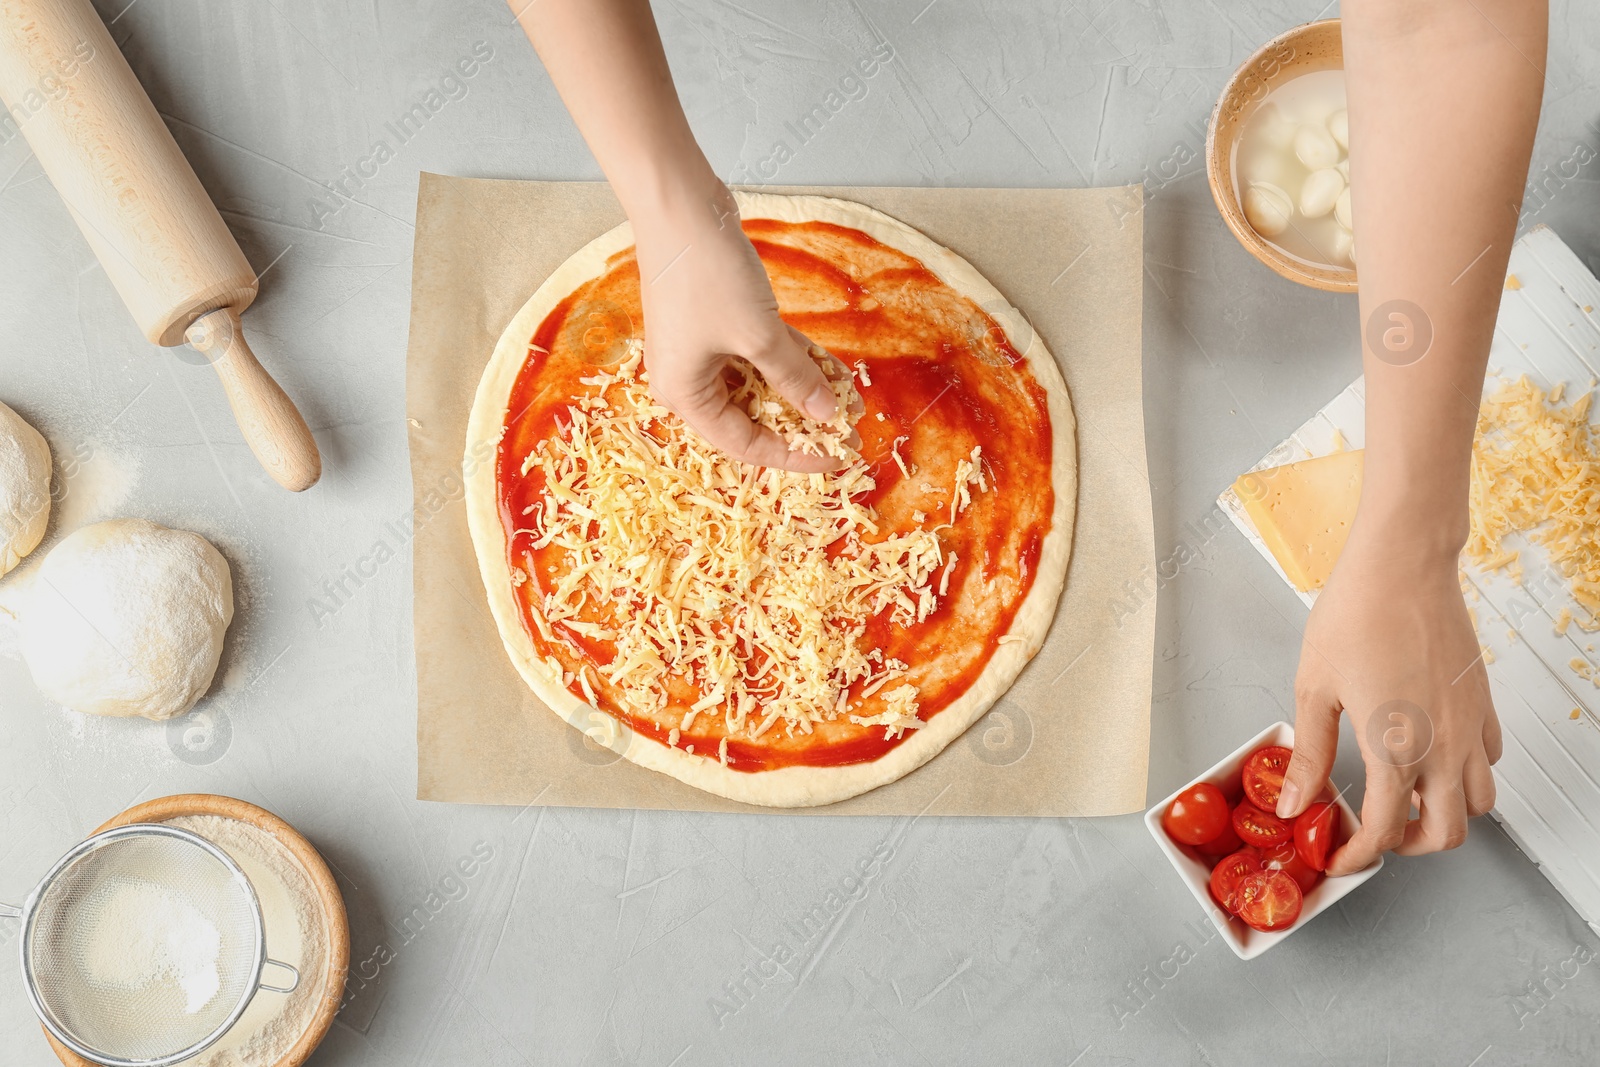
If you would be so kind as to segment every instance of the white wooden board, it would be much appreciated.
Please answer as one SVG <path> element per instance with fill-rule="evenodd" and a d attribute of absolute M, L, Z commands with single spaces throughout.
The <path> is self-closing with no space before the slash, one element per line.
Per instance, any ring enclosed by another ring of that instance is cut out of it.
<path fill-rule="evenodd" d="M 1571 669 L 1573 660 L 1600 665 L 1600 634 L 1583 633 L 1575 623 L 1564 636 L 1555 634 L 1554 621 L 1564 606 L 1582 616 L 1541 548 L 1515 538 L 1507 541 L 1522 550 L 1523 577 L 1520 585 L 1505 574 L 1467 569 L 1481 641 L 1493 651 L 1488 673 L 1505 740 L 1504 756 L 1495 768 L 1498 796 L 1494 816 L 1590 926 L 1600 934 L 1600 689 Z M 1522 288 L 1504 290 L 1490 358 L 1490 385 L 1525 374 L 1544 387 L 1567 381 L 1569 400 L 1582 394 L 1600 374 L 1600 282 L 1551 229 L 1539 225 L 1517 242 L 1508 267 Z M 1364 447 L 1364 382 L 1359 378 L 1251 469 L 1256 470 L 1332 453 L 1341 440 L 1351 449 Z M 1288 581 L 1231 488 L 1219 497 L 1219 504 L 1284 581 Z M 1316 593 L 1298 594 L 1309 607 Z"/>

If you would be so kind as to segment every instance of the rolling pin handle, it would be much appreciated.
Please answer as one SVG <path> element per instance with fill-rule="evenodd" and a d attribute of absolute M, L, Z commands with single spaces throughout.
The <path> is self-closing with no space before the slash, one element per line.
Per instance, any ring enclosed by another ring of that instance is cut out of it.
<path fill-rule="evenodd" d="M 205 356 L 218 373 L 245 440 L 265 470 L 283 487 L 299 493 L 316 483 L 321 474 L 321 463 L 317 445 L 294 403 L 258 361 L 245 340 L 237 309 L 226 307 L 204 313 L 188 329 L 185 336 L 191 345 Z"/>

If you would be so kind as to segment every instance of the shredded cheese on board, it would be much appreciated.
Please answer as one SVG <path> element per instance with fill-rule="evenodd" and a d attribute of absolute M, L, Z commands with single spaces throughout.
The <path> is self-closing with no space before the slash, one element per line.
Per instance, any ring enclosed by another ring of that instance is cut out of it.
<path fill-rule="evenodd" d="M 1543 391 L 1525 377 L 1502 385 L 1482 403 L 1473 450 L 1471 524 L 1465 555 L 1485 570 L 1508 568 L 1517 574 L 1518 553 L 1504 544 L 1505 537 L 1518 532 L 1545 548 L 1558 571 L 1569 581 L 1574 599 L 1590 616 L 1574 620 L 1567 611 L 1555 623 L 1560 635 L 1573 620 L 1585 631 L 1600 627 L 1600 430 L 1588 422 L 1592 391 L 1561 407 L 1565 384 Z"/>
<path fill-rule="evenodd" d="M 842 718 L 859 726 L 885 726 L 886 739 L 920 727 L 916 686 L 904 681 L 875 697 L 883 712 L 863 715 L 863 704 L 908 670 L 862 640 L 869 621 L 885 611 L 894 626 L 923 621 L 946 593 L 953 561 L 935 530 L 884 533 L 875 510 L 859 500 L 876 486 L 868 465 L 856 451 L 850 410 L 860 411 L 851 376 L 829 376 L 841 405 L 838 419 L 824 424 L 803 418 L 751 369 L 738 368 L 730 399 L 797 449 L 844 458 L 849 465 L 828 475 L 811 475 L 745 465 L 715 450 L 651 398 L 638 341 L 615 370 L 586 379 L 593 393 L 575 399 L 558 421 L 559 433 L 536 445 L 521 469 L 542 476 L 542 499 L 525 520 L 528 550 L 556 549 L 561 562 L 529 614 L 542 636 L 585 654 L 573 638 L 606 641 L 615 649 L 609 662 L 593 668 L 623 711 L 657 718 L 674 706 L 688 708 L 671 728 L 674 748 L 701 715 L 720 720 L 722 739 L 713 758 L 729 764 L 728 737 L 759 738 L 780 724 L 790 737 Z M 978 448 L 959 466 L 950 504 L 952 521 L 989 483 Z M 587 700 L 597 703 L 585 669 L 576 676 Z"/>

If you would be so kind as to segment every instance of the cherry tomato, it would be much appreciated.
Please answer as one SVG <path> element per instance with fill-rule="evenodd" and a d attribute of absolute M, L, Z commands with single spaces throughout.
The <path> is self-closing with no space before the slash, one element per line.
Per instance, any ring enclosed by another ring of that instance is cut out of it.
<path fill-rule="evenodd" d="M 1252 928 L 1263 931 L 1280 930 L 1293 924 L 1299 916 L 1302 908 L 1303 896 L 1300 886 L 1285 870 L 1260 870 L 1248 873 L 1240 880 L 1235 890 L 1237 906 L 1236 914 Z"/>
<path fill-rule="evenodd" d="M 1197 852 L 1202 856 L 1213 861 L 1218 858 L 1239 850 L 1245 846 L 1233 829 L 1231 819 L 1225 824 L 1220 834 L 1216 837 L 1195 847 Z"/>
<path fill-rule="evenodd" d="M 1236 890 L 1243 878 L 1262 869 L 1261 854 L 1257 849 L 1246 847 L 1220 860 L 1213 869 L 1210 877 L 1209 886 L 1212 897 L 1218 904 L 1231 913 L 1235 912 L 1237 907 Z"/>
<path fill-rule="evenodd" d="M 1263 857 L 1263 866 L 1270 870 L 1281 870 L 1293 877 L 1303 893 L 1308 893 L 1323 877 L 1321 873 L 1307 864 L 1297 851 L 1293 841 L 1284 841 L 1266 851 Z"/>
<path fill-rule="evenodd" d="M 1254 751 L 1247 757 L 1241 772 L 1243 789 L 1246 797 L 1257 807 L 1264 811 L 1273 812 L 1276 808 L 1292 752 L 1289 748 L 1281 746 L 1265 746 Z"/>
<path fill-rule="evenodd" d="M 1229 823 L 1228 805 L 1220 789 L 1209 782 L 1199 782 L 1185 789 L 1175 798 L 1163 815 L 1162 824 L 1169 837 L 1182 844 L 1200 845 L 1219 836 Z"/>
<path fill-rule="evenodd" d="M 1245 799 L 1234 809 L 1231 820 L 1233 829 L 1245 844 L 1264 849 L 1291 839 L 1293 831 L 1292 825 L 1269 811 L 1264 811 Z"/>
<path fill-rule="evenodd" d="M 1230 775 L 1219 786 L 1227 800 L 1230 811 L 1243 797 L 1242 784 L 1239 775 Z"/>
<path fill-rule="evenodd" d="M 1340 827 L 1340 812 L 1336 805 L 1324 802 L 1313 803 L 1295 820 L 1293 830 L 1294 845 L 1298 854 L 1311 869 L 1318 871 L 1326 870 L 1329 855 L 1335 846 L 1335 837 Z"/>

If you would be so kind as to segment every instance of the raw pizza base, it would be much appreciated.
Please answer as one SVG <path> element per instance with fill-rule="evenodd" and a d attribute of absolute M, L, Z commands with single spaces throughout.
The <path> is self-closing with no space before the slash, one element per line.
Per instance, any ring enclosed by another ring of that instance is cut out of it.
<path fill-rule="evenodd" d="M 771 807 L 807 807 L 839 802 L 902 778 L 935 756 L 985 714 L 1043 646 L 1063 588 L 1071 552 L 1077 488 L 1076 431 L 1070 396 L 1061 371 L 1039 336 L 1030 330 L 1024 348 L 1007 324 L 1027 321 L 970 263 L 906 224 L 862 204 L 824 197 L 734 192 L 742 220 L 765 218 L 794 223 L 820 221 L 858 229 L 881 243 L 918 259 L 943 282 L 984 309 L 1002 326 L 1047 396 L 1052 429 L 1053 512 L 1033 582 L 1008 632 L 1022 640 L 1000 643 L 972 686 L 896 747 L 872 762 L 824 767 L 798 765 L 748 773 L 723 766 L 714 756 L 692 755 L 637 732 L 573 695 L 537 653 L 516 606 L 499 508 L 495 456 L 513 388 L 527 358 L 527 345 L 551 310 L 580 286 L 605 272 L 608 258 L 634 244 L 630 223 L 624 222 L 573 254 L 534 293 L 504 330 L 480 382 L 468 422 L 464 467 L 468 522 L 491 610 L 512 664 L 535 694 L 571 726 L 633 762 L 729 800 Z"/>

